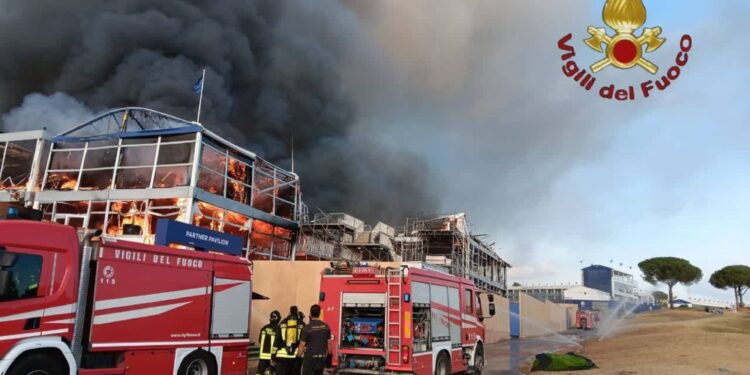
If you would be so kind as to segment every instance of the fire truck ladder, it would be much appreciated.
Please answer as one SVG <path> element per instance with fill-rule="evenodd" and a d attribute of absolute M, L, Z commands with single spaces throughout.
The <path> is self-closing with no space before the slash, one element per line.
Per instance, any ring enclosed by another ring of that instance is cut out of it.
<path fill-rule="evenodd" d="M 402 277 L 401 270 L 397 269 L 389 269 L 386 276 L 388 288 L 388 307 L 387 305 L 388 317 L 387 344 L 387 365 L 401 365 L 400 359 L 402 319 L 401 303 L 402 285 Z"/>

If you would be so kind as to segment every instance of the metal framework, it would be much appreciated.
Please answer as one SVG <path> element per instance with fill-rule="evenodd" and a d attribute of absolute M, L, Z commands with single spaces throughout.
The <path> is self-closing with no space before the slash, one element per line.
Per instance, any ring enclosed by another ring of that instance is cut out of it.
<path fill-rule="evenodd" d="M 340 261 L 399 261 L 399 257 L 395 252 L 392 240 L 395 234 L 393 228 L 383 223 L 379 223 L 373 227 L 367 225 L 362 221 L 350 215 L 343 213 L 327 213 L 320 211 L 312 219 L 301 222 L 301 239 L 298 254 L 303 259 L 322 259 Z"/>
<path fill-rule="evenodd" d="M 407 218 L 403 232 L 395 240 L 403 261 L 410 262 L 421 262 L 445 267 L 452 274 L 473 279 L 476 285 L 483 290 L 504 295 L 507 293 L 507 269 L 511 266 L 498 256 L 492 244 L 485 243 L 480 237 L 471 233 L 469 224 L 464 214 L 456 214 L 430 218 Z"/>

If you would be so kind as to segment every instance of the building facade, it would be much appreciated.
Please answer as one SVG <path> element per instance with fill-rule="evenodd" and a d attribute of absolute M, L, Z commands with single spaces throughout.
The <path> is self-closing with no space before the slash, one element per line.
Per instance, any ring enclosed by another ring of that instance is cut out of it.
<path fill-rule="evenodd" d="M 639 299 L 639 292 L 637 283 L 632 274 L 627 273 L 602 265 L 592 265 L 582 269 L 583 283 L 584 286 L 602 291 L 608 293 L 613 299 L 618 300 L 624 299 L 638 301 Z"/>
<path fill-rule="evenodd" d="M 9 184 L 25 181 L 21 188 L 3 185 L 0 199 L 22 201 L 43 211 L 44 219 L 87 229 L 101 229 L 106 235 L 146 243 L 153 243 L 157 221 L 162 218 L 188 223 L 241 237 L 246 255 L 253 259 L 276 260 L 293 259 L 299 204 L 299 177 L 266 161 L 251 152 L 229 142 L 199 124 L 145 108 L 123 108 L 106 112 L 60 135 L 50 138 L 44 133 L 27 132 L 4 134 L 3 153 L 13 160 L 15 180 L 8 179 Z M 20 164 L 15 155 L 24 154 L 23 168 L 28 167 L 27 178 L 16 171 Z"/>

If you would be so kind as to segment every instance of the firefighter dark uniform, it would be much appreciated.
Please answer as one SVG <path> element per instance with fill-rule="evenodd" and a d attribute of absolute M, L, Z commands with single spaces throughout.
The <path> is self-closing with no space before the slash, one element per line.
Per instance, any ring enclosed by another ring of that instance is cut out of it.
<path fill-rule="evenodd" d="M 277 330 L 281 317 L 280 313 L 277 311 L 273 311 L 270 316 L 270 323 L 261 328 L 259 339 L 259 361 L 256 375 L 268 375 L 273 373 L 272 361 L 277 349 L 276 346 L 276 340 Z"/>
<path fill-rule="evenodd" d="M 305 350 L 303 354 L 302 375 L 322 375 L 326 365 L 328 350 L 328 344 L 331 337 L 331 331 L 327 324 L 316 318 L 311 318 L 309 324 L 305 326 L 301 334 L 301 341 L 305 343 Z"/>
<path fill-rule="evenodd" d="M 275 353 L 276 371 L 276 375 L 300 375 L 300 363 L 296 356 L 297 348 L 299 344 L 302 329 L 304 328 L 304 324 L 300 318 L 296 305 L 290 309 L 290 315 L 280 322 L 277 330 L 276 341 L 277 352 Z"/>

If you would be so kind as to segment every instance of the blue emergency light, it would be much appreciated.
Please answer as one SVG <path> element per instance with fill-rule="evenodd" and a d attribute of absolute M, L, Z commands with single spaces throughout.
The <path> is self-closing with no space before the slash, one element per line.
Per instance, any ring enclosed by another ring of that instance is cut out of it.
<path fill-rule="evenodd" d="M 410 295 L 409 293 L 405 293 L 404 296 L 404 301 L 405 303 L 409 303 L 410 301 Z"/>

